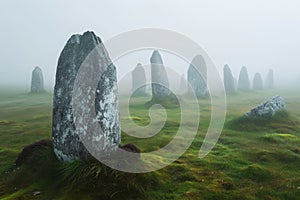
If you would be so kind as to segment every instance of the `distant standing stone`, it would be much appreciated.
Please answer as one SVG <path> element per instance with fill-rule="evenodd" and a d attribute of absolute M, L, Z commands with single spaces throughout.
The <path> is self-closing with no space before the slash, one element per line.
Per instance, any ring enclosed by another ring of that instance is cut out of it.
<path fill-rule="evenodd" d="M 208 91 L 207 86 L 207 71 L 206 64 L 204 58 L 200 55 L 198 55 L 194 57 L 189 67 L 188 72 L 188 81 L 190 85 L 189 92 L 194 92 L 197 97 L 202 97 L 206 95 Z"/>
<path fill-rule="evenodd" d="M 187 91 L 187 82 L 185 78 L 185 76 L 183 73 L 180 80 L 180 86 L 179 87 L 180 91 L 184 91 L 183 92 Z"/>
<path fill-rule="evenodd" d="M 253 80 L 253 89 L 256 90 L 263 90 L 263 82 L 262 77 L 260 73 L 256 73 Z"/>
<path fill-rule="evenodd" d="M 238 87 L 238 79 L 236 77 L 232 77 L 234 78 L 234 90 L 237 91 Z"/>
<path fill-rule="evenodd" d="M 168 97 L 169 97 L 170 93 L 171 93 L 169 89 L 169 83 L 166 71 L 163 64 L 163 61 L 160 54 L 157 50 L 155 50 L 152 55 L 150 59 L 151 65 L 151 71 L 152 89 L 152 93 L 153 99 L 162 99 Z"/>
<path fill-rule="evenodd" d="M 241 90 L 247 91 L 251 89 L 250 82 L 250 81 L 247 68 L 244 66 L 243 66 L 240 72 L 238 83 L 238 89 Z"/>
<path fill-rule="evenodd" d="M 250 117 L 259 117 L 270 116 L 274 116 L 277 112 L 282 111 L 286 109 L 286 105 L 284 100 L 283 98 L 279 96 L 276 96 L 271 99 L 272 100 L 267 101 L 260 105 L 252 109 L 248 112 L 245 115 L 245 116 Z"/>
<path fill-rule="evenodd" d="M 44 81 L 42 69 L 37 66 L 32 72 L 31 87 L 31 93 L 40 93 L 45 92 L 44 87 Z"/>
<path fill-rule="evenodd" d="M 234 78 L 230 69 L 228 65 L 226 64 L 224 67 L 223 71 L 224 75 L 224 84 L 225 90 L 227 94 L 230 94 L 235 92 L 235 87 Z"/>
<path fill-rule="evenodd" d="M 265 84 L 267 89 L 273 89 L 274 87 L 274 73 L 272 69 L 270 69 L 267 76 L 266 80 L 266 84 Z"/>
<path fill-rule="evenodd" d="M 117 92 L 117 87 L 116 68 L 111 62 L 107 52 L 101 41 L 101 39 L 92 32 L 87 31 L 82 35 L 77 34 L 72 36 L 68 41 L 61 53 L 58 62 L 54 92 L 53 109 L 53 115 L 52 132 L 54 148 L 54 152 L 59 159 L 65 161 L 72 161 L 78 159 L 82 159 L 84 160 L 90 157 L 89 153 L 83 145 L 79 137 L 79 131 L 75 127 L 72 109 L 72 102 L 73 90 L 75 79 L 81 65 L 90 52 L 96 47 L 98 46 L 97 53 L 97 60 L 94 60 L 92 64 L 100 68 L 107 64 L 107 68 L 102 75 L 98 84 L 96 91 L 92 91 L 95 95 L 95 108 L 97 119 L 104 134 L 91 139 L 97 144 L 97 149 L 102 149 L 103 155 L 113 151 L 117 148 L 120 143 L 120 131 L 119 114 Z M 88 120 L 83 117 L 77 120 Z"/>
<path fill-rule="evenodd" d="M 132 72 L 132 93 L 133 91 L 134 95 L 141 96 L 146 94 L 146 78 L 145 71 L 143 67 L 139 62 Z"/>

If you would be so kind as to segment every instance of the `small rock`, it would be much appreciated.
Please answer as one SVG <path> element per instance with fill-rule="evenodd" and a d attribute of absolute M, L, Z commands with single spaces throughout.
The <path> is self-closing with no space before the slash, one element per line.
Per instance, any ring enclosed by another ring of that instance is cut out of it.
<path fill-rule="evenodd" d="M 32 194 L 35 196 L 37 196 L 41 195 L 41 192 L 40 191 L 36 191 Z"/>

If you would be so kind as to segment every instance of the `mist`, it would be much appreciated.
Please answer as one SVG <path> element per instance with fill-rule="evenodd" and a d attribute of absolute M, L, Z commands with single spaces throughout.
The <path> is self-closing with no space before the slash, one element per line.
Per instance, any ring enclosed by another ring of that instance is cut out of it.
<path fill-rule="evenodd" d="M 299 13 L 300 1 L 292 0 L 287 4 L 284 0 L 246 1 L 231 0 L 225 1 L 198 1 L 194 0 L 184 1 L 165 0 L 141 1 L 136 0 L 124 1 L 69 1 L 54 0 L 50 1 L 44 1 L 28 0 L 24 1 L 11 0 L 0 2 L 1 45 L 0 64 L 0 86 L 16 86 L 30 87 L 31 72 L 36 65 L 43 69 L 46 87 L 53 88 L 58 57 L 69 37 L 75 33 L 82 33 L 87 30 L 92 30 L 104 41 L 120 33 L 136 29 L 150 27 L 167 29 L 175 31 L 185 35 L 198 43 L 207 53 L 216 65 L 221 77 L 223 66 L 228 63 L 236 79 L 242 66 L 248 67 L 251 82 L 256 72 L 260 72 L 264 80 L 269 69 L 274 69 L 275 83 L 276 88 L 297 87 L 300 82 L 300 59 L 298 53 L 300 49 L 300 17 Z M 145 65 L 149 64 L 151 51 L 148 55 L 144 53 L 142 57 L 134 56 L 122 59 L 115 64 L 120 68 L 132 69 L 140 62 Z M 186 73 L 189 65 L 183 62 L 178 62 L 175 67 L 181 73 Z M 174 63 L 176 59 L 172 60 L 172 56 L 163 54 L 163 58 L 166 63 Z"/>

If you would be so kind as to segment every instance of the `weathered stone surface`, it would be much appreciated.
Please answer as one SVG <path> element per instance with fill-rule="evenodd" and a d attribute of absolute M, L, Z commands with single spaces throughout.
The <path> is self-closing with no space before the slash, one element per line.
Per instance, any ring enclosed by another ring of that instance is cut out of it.
<path fill-rule="evenodd" d="M 169 87 L 169 83 L 166 71 L 163 64 L 163 60 L 162 60 L 161 56 L 157 50 L 155 50 L 152 55 L 150 59 L 151 65 L 151 70 L 152 90 L 152 95 L 153 99 L 162 99 L 168 97 L 169 97 L 170 93 Z"/>
<path fill-rule="evenodd" d="M 250 117 L 259 117 L 270 116 L 274 116 L 277 112 L 282 111 L 286 109 L 286 105 L 284 100 L 283 98 L 279 96 L 276 96 L 271 99 L 272 100 L 267 101 L 260 105 L 252 109 L 248 112 L 245 115 L 245 116 Z"/>
<path fill-rule="evenodd" d="M 263 82 L 262 77 L 260 73 L 256 73 L 253 80 L 253 89 L 256 90 L 263 90 Z"/>
<path fill-rule="evenodd" d="M 234 78 L 230 69 L 228 65 L 226 64 L 224 67 L 223 71 L 224 75 L 224 84 L 225 90 L 227 94 L 230 94 L 235 92 L 235 87 Z"/>
<path fill-rule="evenodd" d="M 32 72 L 31 87 L 31 92 L 34 93 L 40 93 L 45 92 L 44 87 L 44 81 L 42 69 L 37 66 Z"/>
<path fill-rule="evenodd" d="M 143 67 L 139 62 L 132 72 L 132 92 L 137 96 L 142 96 L 146 94 L 146 78 L 145 71 Z"/>
<path fill-rule="evenodd" d="M 250 82 L 250 81 L 247 68 L 244 65 L 241 69 L 238 82 L 238 89 L 241 90 L 247 91 L 251 89 Z"/>
<path fill-rule="evenodd" d="M 189 67 L 188 72 L 188 81 L 190 85 L 189 90 L 189 92 L 194 92 L 197 97 L 202 97 L 206 95 L 208 91 L 207 86 L 207 71 L 206 64 L 204 58 L 200 55 L 196 55 L 193 59 Z"/>
<path fill-rule="evenodd" d="M 96 149 L 103 149 L 103 153 L 105 153 L 117 148 L 120 142 L 120 134 L 119 115 L 117 93 L 116 67 L 112 64 L 107 52 L 100 39 L 92 32 L 86 32 L 82 35 L 76 34 L 70 38 L 62 51 L 58 61 L 54 93 L 53 108 L 53 119 L 52 130 L 54 149 L 56 156 L 61 160 L 66 161 L 70 161 L 78 159 L 88 159 L 90 156 L 88 152 L 80 140 L 79 136 L 79 132 L 75 127 L 72 108 L 72 101 L 74 84 L 76 76 L 81 65 L 90 52 L 97 46 L 97 59 L 92 64 L 100 68 L 106 65 L 107 67 L 100 79 L 96 91 L 92 91 L 95 95 L 95 109 L 98 121 L 104 134 L 98 137 L 102 139 L 98 143 L 99 147 Z M 96 143 L 97 138 L 93 138 L 94 142 Z M 84 121 L 89 119 L 82 119 Z"/>
<path fill-rule="evenodd" d="M 267 76 L 265 85 L 266 89 L 273 89 L 274 87 L 274 73 L 272 69 L 270 69 Z"/>

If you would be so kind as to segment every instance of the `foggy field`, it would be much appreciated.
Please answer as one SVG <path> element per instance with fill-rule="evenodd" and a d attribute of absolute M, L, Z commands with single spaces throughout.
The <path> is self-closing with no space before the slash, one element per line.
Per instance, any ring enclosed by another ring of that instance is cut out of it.
<path fill-rule="evenodd" d="M 225 126 L 218 142 L 212 151 L 203 159 L 199 159 L 198 155 L 210 118 L 210 106 L 209 99 L 200 100 L 201 118 L 197 135 L 189 149 L 176 161 L 169 166 L 160 170 L 145 174 L 131 175 L 120 172 L 113 172 L 105 167 L 95 163 L 91 164 L 84 163 L 62 164 L 55 161 L 51 148 L 43 150 L 43 154 L 39 155 L 40 160 L 36 163 L 27 164 L 19 168 L 13 167 L 18 154 L 24 146 L 42 139 L 51 139 L 52 95 L 48 93 L 42 94 L 30 94 L 25 92 L 0 92 L 0 161 L 0 199 L 43 199 L 153 199 L 297 199 L 300 195 L 300 128 L 299 124 L 300 112 L 300 91 L 271 91 L 253 91 L 245 93 L 241 92 L 227 97 L 228 108 Z M 131 137 L 122 132 L 122 144 L 135 143 L 143 152 L 147 152 L 159 149 L 171 141 L 178 128 L 180 120 L 180 110 L 175 107 L 167 109 L 168 116 L 164 128 L 154 137 L 147 139 L 139 139 Z M 242 124 L 237 119 L 250 109 L 276 95 L 280 95 L 286 100 L 288 113 L 276 116 L 274 120 L 269 121 L 264 124 L 254 121 L 249 124 Z M 138 125 L 147 125 L 150 121 L 148 110 L 144 105 L 149 98 L 145 97 L 137 97 L 131 99 L 130 107 L 131 117 Z M 122 105 L 127 103 L 120 100 L 122 128 L 132 131 L 126 124 L 127 118 L 122 117 Z M 108 173 L 105 176 L 106 183 L 98 175 L 100 171 Z M 109 185 L 115 179 L 119 181 L 115 186 Z M 61 168 L 65 169 L 63 174 L 58 173 Z M 112 187 L 106 187 L 110 190 L 104 191 L 105 184 Z M 78 183 L 83 176 L 85 182 Z M 38 190 L 41 194 L 33 197 Z M 157 162 L 162 162 L 158 156 Z"/>

